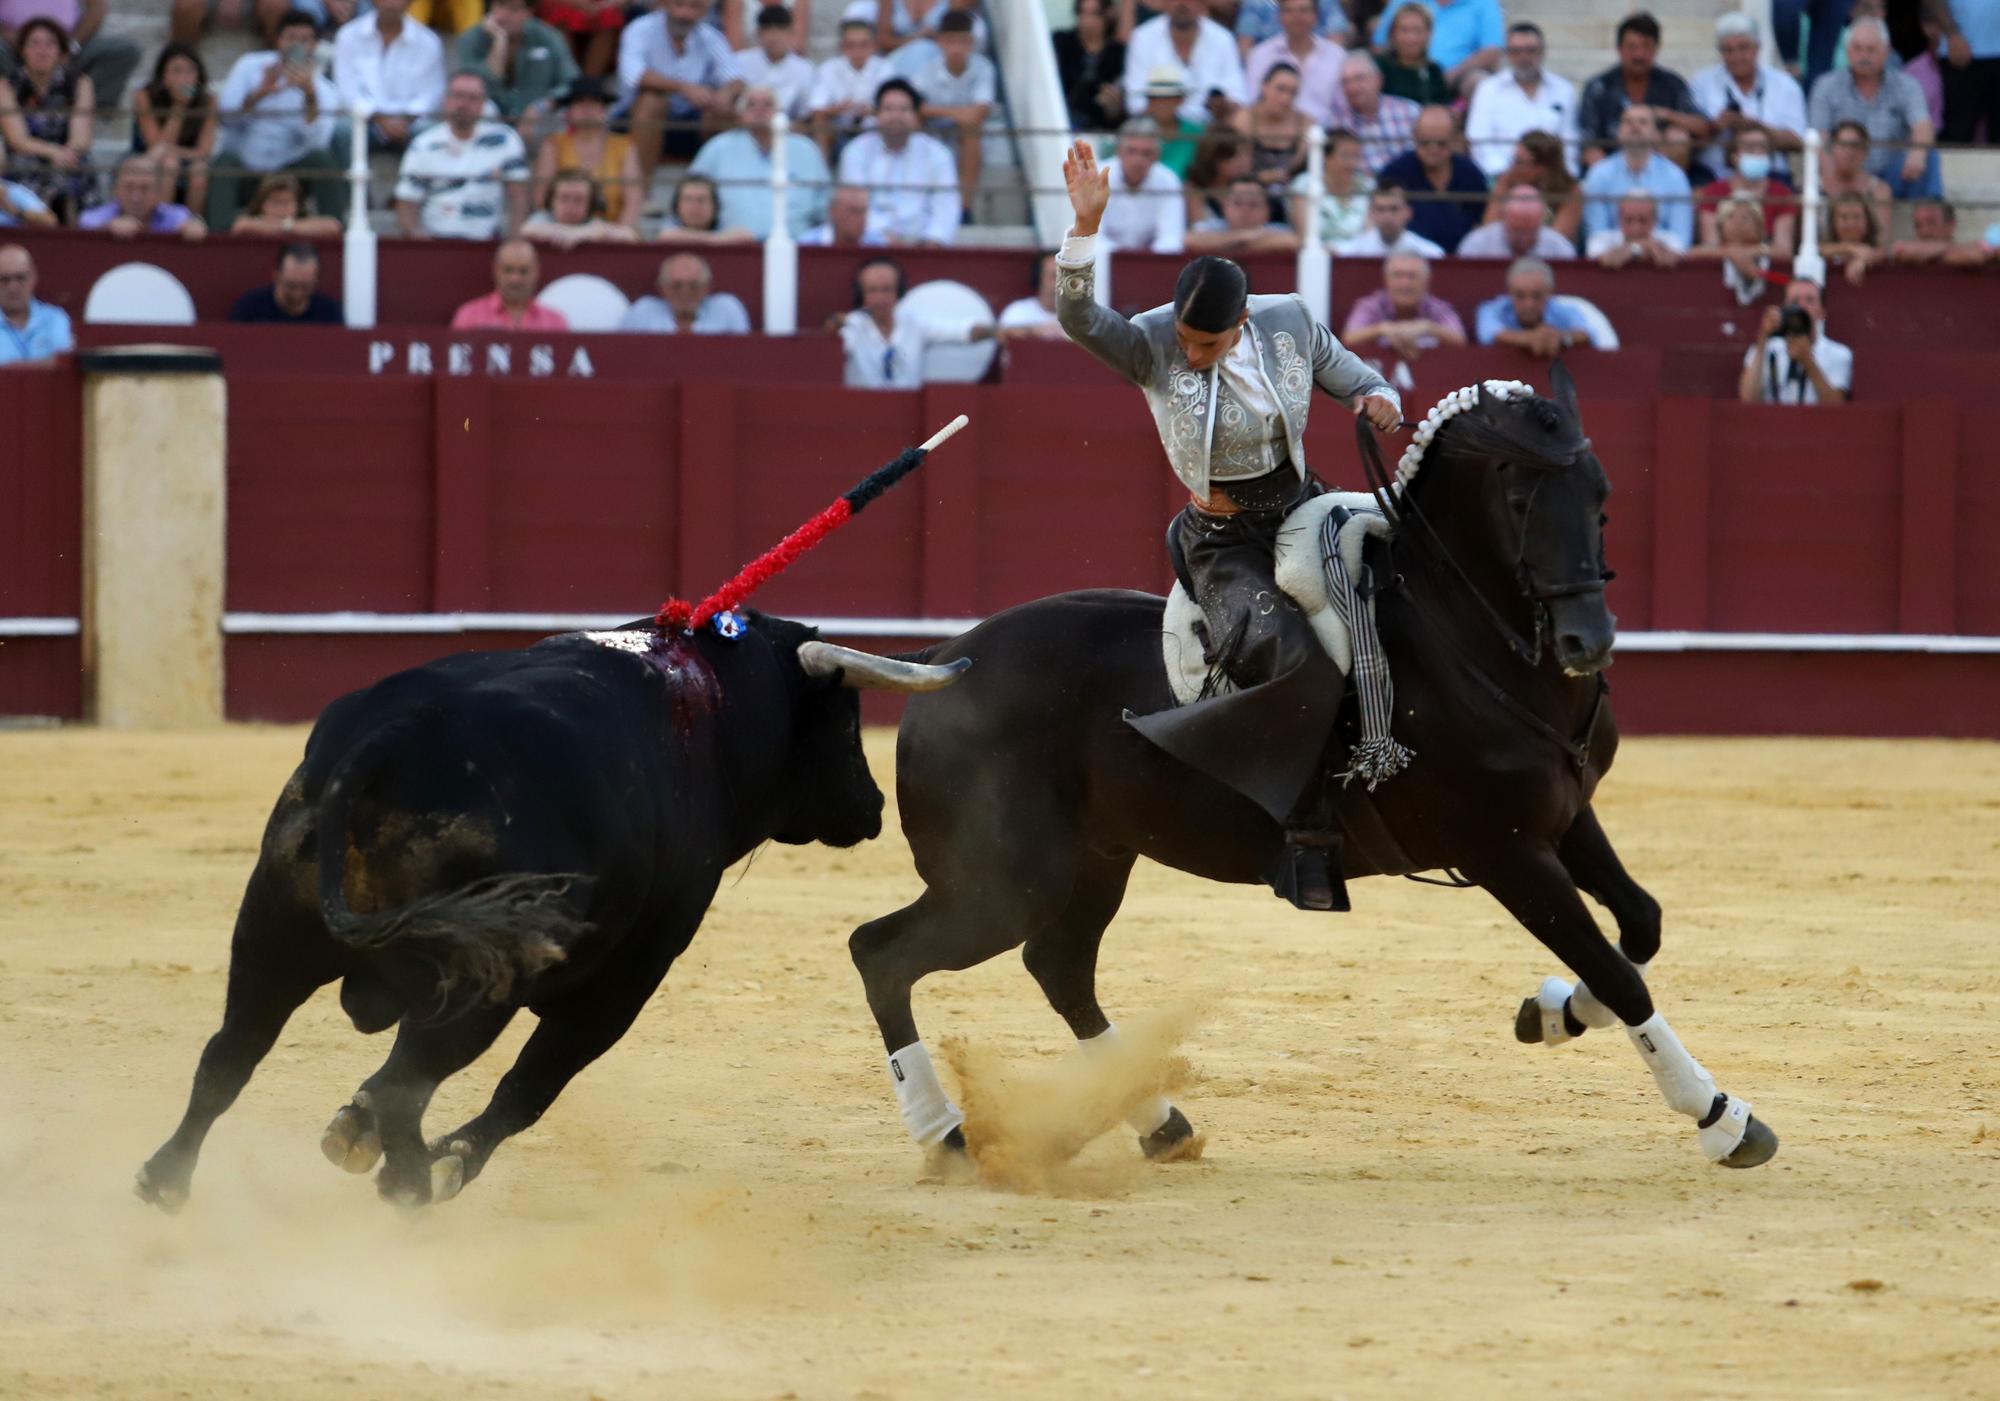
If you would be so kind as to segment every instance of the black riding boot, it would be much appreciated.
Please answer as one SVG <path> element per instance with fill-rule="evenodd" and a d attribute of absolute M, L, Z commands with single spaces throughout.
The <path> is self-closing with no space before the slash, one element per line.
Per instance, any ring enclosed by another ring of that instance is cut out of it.
<path fill-rule="evenodd" d="M 1264 877 L 1277 894 L 1302 910 L 1344 912 L 1351 910 L 1341 863 L 1342 834 L 1332 810 L 1332 787 L 1324 770 L 1308 787 L 1286 822 L 1285 843 Z"/>

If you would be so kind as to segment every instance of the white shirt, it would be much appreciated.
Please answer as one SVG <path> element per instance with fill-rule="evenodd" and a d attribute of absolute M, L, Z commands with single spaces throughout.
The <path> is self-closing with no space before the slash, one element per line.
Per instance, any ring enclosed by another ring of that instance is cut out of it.
<path fill-rule="evenodd" d="M 918 91 L 925 105 L 950 107 L 994 104 L 997 94 L 997 78 L 995 66 L 991 60 L 977 53 L 969 55 L 966 69 L 960 74 L 951 74 L 941 53 L 934 61 L 917 70 L 909 79 Z"/>
<path fill-rule="evenodd" d="M 1454 251 L 1456 257 L 1511 258 L 1519 256 L 1507 244 L 1505 227 L 1501 221 L 1495 220 L 1479 226 L 1465 236 Z M 1538 230 L 1536 241 L 1528 254 L 1549 261 L 1574 259 L 1576 255 L 1575 244 L 1547 225 Z"/>
<path fill-rule="evenodd" d="M 1761 357 L 1760 390 L 1762 401 L 1769 404 L 1813 405 L 1819 403 L 1818 393 L 1803 368 L 1792 362 L 1783 337 L 1775 337 L 1747 348 L 1744 363 L 1746 367 Z M 1823 327 L 1818 330 L 1812 355 L 1831 387 L 1850 393 L 1853 357 L 1850 347 L 1825 337 Z"/>
<path fill-rule="evenodd" d="M 719 88 L 736 79 L 738 72 L 737 56 L 730 51 L 720 30 L 708 23 L 696 23 L 677 50 L 667 24 L 665 12 L 656 10 L 626 25 L 620 38 L 616 73 L 622 105 L 631 104 L 646 73 L 654 72 L 673 79 Z M 694 115 L 696 108 L 681 95 L 668 96 L 669 115 L 682 118 Z"/>
<path fill-rule="evenodd" d="M 932 343 L 962 343 L 968 340 L 973 323 L 933 323 L 897 311 L 889 336 L 885 337 L 867 311 L 856 308 L 845 316 L 840 333 L 845 353 L 844 382 L 847 386 L 876 389 L 908 389 L 922 386 L 925 349 Z"/>
<path fill-rule="evenodd" d="M 1053 310 L 1044 307 L 1037 297 L 1029 296 L 1011 303 L 1001 312 L 997 323 L 999 327 L 1008 329 L 1021 328 L 1043 330 L 1053 338 L 1059 338 L 1063 335 L 1057 315 Z"/>
<path fill-rule="evenodd" d="M 335 117 L 343 102 L 336 86 L 315 70 L 313 80 L 320 115 L 309 124 L 304 118 L 305 94 L 288 81 L 246 110 L 247 96 L 258 88 L 270 66 L 283 64 L 282 56 L 272 49 L 243 55 L 232 66 L 217 96 L 218 106 L 223 114 L 226 145 L 250 171 L 274 171 L 299 159 L 309 151 L 327 148 L 333 137 Z"/>
<path fill-rule="evenodd" d="M 1127 185 L 1122 164 L 1114 157 L 1108 163 L 1109 197 L 1099 230 L 1114 250 L 1148 251 L 1159 253 L 1182 253 L 1186 231 L 1186 210 L 1181 180 L 1167 167 L 1156 161 L 1149 169 L 1136 192 Z"/>
<path fill-rule="evenodd" d="M 1406 228 L 1393 245 L 1385 245 L 1378 230 L 1371 224 L 1364 232 L 1335 246 L 1333 251 L 1339 255 L 1350 257 L 1383 257 L 1393 254 L 1412 253 L 1427 259 L 1444 257 L 1444 248 Z"/>
<path fill-rule="evenodd" d="M 1276 393 L 1266 375 L 1255 329 L 1246 325 L 1235 346 L 1217 363 L 1212 436 L 1210 442 L 1210 477 L 1221 483 L 1263 476 L 1283 464 L 1289 456 L 1289 432 L 1279 407 Z"/>
<path fill-rule="evenodd" d="M 808 111 L 822 111 L 836 106 L 858 102 L 871 110 L 874 105 L 877 88 L 896 74 L 883 56 L 873 54 L 858 71 L 844 57 L 836 55 L 818 65 L 808 99 Z"/>
<path fill-rule="evenodd" d="M 1578 95 L 1571 81 L 1544 70 L 1533 98 L 1521 86 L 1509 68 L 1482 79 L 1473 91 L 1464 125 L 1471 158 L 1490 179 L 1505 171 L 1512 164 L 1516 142 L 1529 131 L 1543 130 L 1562 139 L 1571 170 L 1577 167 L 1577 119 Z"/>
<path fill-rule="evenodd" d="M 753 46 L 736 53 L 734 57 L 737 75 L 749 86 L 768 86 L 776 91 L 780 110 L 795 121 L 803 118 L 810 109 L 807 104 L 815 79 L 815 71 L 810 61 L 795 53 L 788 53 L 774 65 L 759 47 Z"/>
<path fill-rule="evenodd" d="M 1588 236 L 1585 246 L 1585 256 L 1595 259 L 1626 241 L 1620 229 L 1612 228 L 1599 231 Z M 1686 253 L 1686 244 L 1673 232 L 1662 227 L 1656 227 L 1651 236 L 1654 240 L 1675 253 Z"/>
<path fill-rule="evenodd" d="M 815 246 L 826 247 L 835 246 L 835 234 L 830 223 L 822 223 L 799 235 L 796 241 L 799 246 Z M 869 247 L 876 246 L 885 246 L 886 242 L 880 235 L 870 231 L 864 231 L 859 242 L 859 246 Z"/>
<path fill-rule="evenodd" d="M 419 203 L 421 224 L 432 238 L 492 239 L 504 230 L 506 209 L 505 184 L 526 181 L 530 173 L 525 149 L 515 129 L 502 122 L 481 120 L 469 138 L 461 141 L 444 122 L 417 132 L 403 156 L 394 198 Z"/>
<path fill-rule="evenodd" d="M 910 135 L 901 151 L 891 151 L 878 131 L 867 131 L 850 142 L 840 154 L 839 183 L 864 187 L 870 194 L 869 230 L 889 240 L 920 241 L 949 245 L 955 238 L 961 217 L 957 164 L 952 152 L 936 139 L 919 131 Z"/>
<path fill-rule="evenodd" d="M 1143 112 L 1146 105 L 1145 88 L 1153 68 L 1167 65 L 1185 72 L 1188 92 L 1177 114 L 1188 122 L 1207 124 L 1206 98 L 1210 89 L 1219 89 L 1240 105 L 1250 101 L 1239 51 L 1234 37 L 1218 23 L 1204 18 L 1199 21 L 1198 36 L 1188 61 L 1184 64 L 1174 47 L 1167 16 L 1161 15 L 1136 26 L 1128 43 L 1123 81 L 1127 111 Z"/>
<path fill-rule="evenodd" d="M 334 42 L 334 81 L 343 107 L 350 110 L 364 103 L 377 114 L 429 116 L 440 110 L 447 82 L 443 43 L 431 28 L 406 18 L 394 43 L 384 44 L 375 13 L 355 17 L 337 31 Z"/>
<path fill-rule="evenodd" d="M 1806 98 L 1800 84 L 1787 73 L 1759 63 L 1751 91 L 1744 92 L 1720 62 L 1696 72 L 1689 81 L 1690 92 L 1703 114 L 1713 120 L 1731 107 L 1768 127 L 1789 132 L 1802 137 L 1809 124 Z M 1708 147 L 1704 157 L 1716 172 L 1726 175 L 1728 170 L 1727 151 L 1719 142 Z M 1773 151 L 1773 170 L 1782 173 L 1788 169 L 1782 153 Z"/>

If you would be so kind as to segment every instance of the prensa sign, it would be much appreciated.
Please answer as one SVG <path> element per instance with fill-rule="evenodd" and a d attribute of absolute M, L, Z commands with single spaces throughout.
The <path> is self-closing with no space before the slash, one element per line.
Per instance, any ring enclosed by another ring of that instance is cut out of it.
<path fill-rule="evenodd" d="M 540 342 L 521 345 L 500 341 L 446 341 L 438 343 L 415 339 L 402 343 L 380 339 L 367 342 L 366 361 L 368 374 L 448 375 L 453 377 L 526 375 L 535 378 L 562 376 L 592 378 L 596 372 L 587 348 L 581 344 L 562 347 Z"/>

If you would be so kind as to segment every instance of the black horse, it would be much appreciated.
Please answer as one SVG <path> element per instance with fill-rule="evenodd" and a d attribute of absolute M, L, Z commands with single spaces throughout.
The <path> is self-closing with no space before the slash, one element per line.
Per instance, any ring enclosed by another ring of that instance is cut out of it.
<path fill-rule="evenodd" d="M 1602 670 L 1610 663 L 1616 624 L 1605 604 L 1601 529 L 1609 481 L 1583 434 L 1569 375 L 1554 367 L 1554 399 L 1463 391 L 1434 410 L 1428 444 L 1398 490 L 1383 480 L 1367 428 L 1360 431 L 1396 530 L 1369 547 L 1379 633 L 1394 678 L 1394 737 L 1415 752 L 1411 766 L 1368 792 L 1358 783 L 1338 787 L 1348 875 L 1454 870 L 1492 894 L 1580 980 L 1550 979 L 1516 1019 L 1519 1039 L 1552 1043 L 1622 1022 L 1672 1108 L 1695 1119 L 1710 1159 L 1750 1167 L 1775 1153 L 1776 1135 L 1716 1087 L 1657 1014 L 1641 972 L 1660 944 L 1659 906 L 1623 869 L 1589 803 L 1618 746 Z M 912 904 L 858 928 L 849 944 L 885 1044 L 905 1123 L 921 1144 L 962 1150 L 961 1117 L 937 1085 L 911 1015 L 911 987 L 931 972 L 969 968 L 1015 946 L 1055 1010 L 1081 1040 L 1110 1031 L 1094 987 L 1098 947 L 1139 855 L 1212 880 L 1256 884 L 1282 843 L 1282 830 L 1251 801 L 1166 756 L 1124 721 L 1174 704 L 1162 660 L 1162 598 L 1131 591 L 1081 591 L 1008 610 L 925 654 L 925 661 L 975 661 L 959 686 L 911 701 L 899 735 L 897 781 L 903 826 L 927 889 Z M 1132 1118 L 1148 1156 L 1172 1157 L 1194 1134 L 1185 1116 L 1161 1100 Z M 1603 938 L 1578 891 L 1599 899 L 1618 920 L 1620 947 Z M 1359 729 L 1351 694 L 1337 726 L 1340 742 L 1352 745 Z"/>

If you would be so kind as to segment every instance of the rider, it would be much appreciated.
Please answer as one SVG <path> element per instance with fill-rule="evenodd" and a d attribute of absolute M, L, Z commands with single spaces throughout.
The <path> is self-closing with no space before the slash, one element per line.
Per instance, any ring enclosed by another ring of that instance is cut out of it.
<path fill-rule="evenodd" d="M 1382 376 L 1341 345 L 1294 294 L 1250 297 L 1243 268 L 1223 257 L 1199 257 L 1181 269 L 1173 302 L 1128 320 L 1094 299 L 1094 243 L 1109 196 L 1108 178 L 1088 144 L 1078 140 L 1063 162 L 1075 219 L 1058 255 L 1057 315 L 1068 336 L 1145 393 L 1172 469 L 1192 495 L 1170 531 L 1207 624 L 1209 658 L 1241 689 L 1130 722 L 1163 750 L 1251 798 L 1286 829 L 1285 852 L 1266 877 L 1278 892 L 1308 910 L 1342 907 L 1335 824 L 1323 778 L 1323 758 L 1344 683 L 1303 614 L 1275 585 L 1273 553 L 1279 526 L 1292 509 L 1324 488 L 1305 469 L 1303 438 L 1314 383 L 1384 432 L 1401 423 L 1400 397 Z"/>

